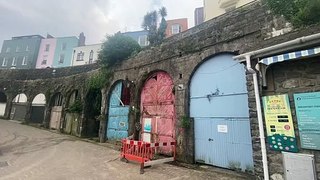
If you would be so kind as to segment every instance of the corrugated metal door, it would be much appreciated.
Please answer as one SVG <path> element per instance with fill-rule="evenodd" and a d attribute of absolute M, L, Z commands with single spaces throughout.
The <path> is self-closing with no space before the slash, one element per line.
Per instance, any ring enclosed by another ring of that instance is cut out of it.
<path fill-rule="evenodd" d="M 245 71 L 244 65 L 238 63 L 232 59 L 232 55 L 228 54 L 222 54 L 214 57 L 203 63 L 196 71 L 191 79 L 190 90 L 190 115 L 194 118 L 195 126 L 195 160 L 199 162 L 232 169 L 253 170 L 252 146 L 249 116 L 248 99 Z"/>
<path fill-rule="evenodd" d="M 53 106 L 51 111 L 50 126 L 51 129 L 59 129 L 60 127 L 60 122 L 62 110 L 62 106 Z"/>
<path fill-rule="evenodd" d="M 163 72 L 157 72 L 150 77 L 146 82 L 143 88 L 141 96 L 141 114 L 142 118 L 141 123 L 143 128 L 142 131 L 142 138 L 144 141 L 159 142 L 166 142 L 175 141 L 175 120 L 176 122 L 174 103 L 175 97 L 173 91 L 174 86 L 171 77 L 167 73 Z M 162 151 L 164 153 L 168 153 L 171 151 L 170 148 L 163 148 Z"/>
<path fill-rule="evenodd" d="M 122 82 L 118 82 L 115 86 L 110 97 L 109 104 L 108 124 L 107 131 L 107 138 L 110 140 L 120 140 L 124 138 L 128 137 L 128 124 L 129 106 L 124 105 L 121 101 L 122 89 L 123 84 Z"/>

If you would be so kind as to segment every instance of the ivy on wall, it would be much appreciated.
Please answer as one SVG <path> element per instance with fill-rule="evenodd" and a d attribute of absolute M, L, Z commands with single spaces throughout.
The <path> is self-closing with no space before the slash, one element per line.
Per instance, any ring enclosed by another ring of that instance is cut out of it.
<path fill-rule="evenodd" d="M 301 27 L 320 23 L 320 0 L 263 0 L 274 14 L 279 15 L 281 15 L 295 27 Z"/>

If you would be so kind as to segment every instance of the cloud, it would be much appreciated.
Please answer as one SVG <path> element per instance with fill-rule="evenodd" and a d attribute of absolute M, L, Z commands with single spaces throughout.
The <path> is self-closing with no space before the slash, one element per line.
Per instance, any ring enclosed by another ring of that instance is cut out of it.
<path fill-rule="evenodd" d="M 22 0 L 0 0 L 0 21 L 2 25 L 0 29 L 0 45 L 6 39 L 16 36 L 35 34 L 39 34 L 44 36 L 48 33 L 56 37 L 69 36 L 78 36 L 80 32 L 84 32 L 87 38 L 87 44 L 94 43 L 99 43 L 104 38 L 106 34 L 112 34 L 118 31 L 132 31 L 141 30 L 141 26 L 144 14 L 149 11 L 156 10 L 163 6 L 167 7 L 168 13 L 168 19 L 187 17 L 193 23 L 193 12 L 195 8 L 202 4 L 202 0 L 34 0 L 30 1 Z"/>

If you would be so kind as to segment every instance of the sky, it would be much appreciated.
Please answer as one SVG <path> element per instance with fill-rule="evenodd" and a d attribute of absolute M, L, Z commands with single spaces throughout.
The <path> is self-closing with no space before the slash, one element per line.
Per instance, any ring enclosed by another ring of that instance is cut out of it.
<path fill-rule="evenodd" d="M 116 32 L 121 31 L 121 32 L 142 30 L 141 25 L 143 20 L 143 16 L 149 11 L 156 10 L 163 6 L 167 8 L 168 14 L 167 19 L 188 18 L 189 28 L 194 26 L 194 9 L 203 6 L 203 0 L 0 0 L 0 48 L 4 40 L 12 39 L 10 37 L 37 34 L 44 36 L 49 34 L 55 37 L 73 36 L 77 36 L 83 31 L 86 37 L 86 44 L 92 44 L 101 43 L 104 39 L 106 34 L 110 35 Z"/>

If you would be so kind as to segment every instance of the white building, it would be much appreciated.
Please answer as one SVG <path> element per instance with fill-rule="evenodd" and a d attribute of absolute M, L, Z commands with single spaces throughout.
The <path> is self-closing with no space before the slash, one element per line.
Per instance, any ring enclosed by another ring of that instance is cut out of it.
<path fill-rule="evenodd" d="M 233 10 L 237 8 L 253 1 L 256 1 L 254 0 L 204 0 L 204 20 L 207 21 L 209 20 L 225 13 Z"/>
<path fill-rule="evenodd" d="M 102 47 L 102 44 L 92 44 L 94 45 L 89 45 L 77 47 L 73 48 L 72 65 L 73 66 L 77 66 L 82 65 L 95 63 L 98 59 L 98 54 Z"/>

